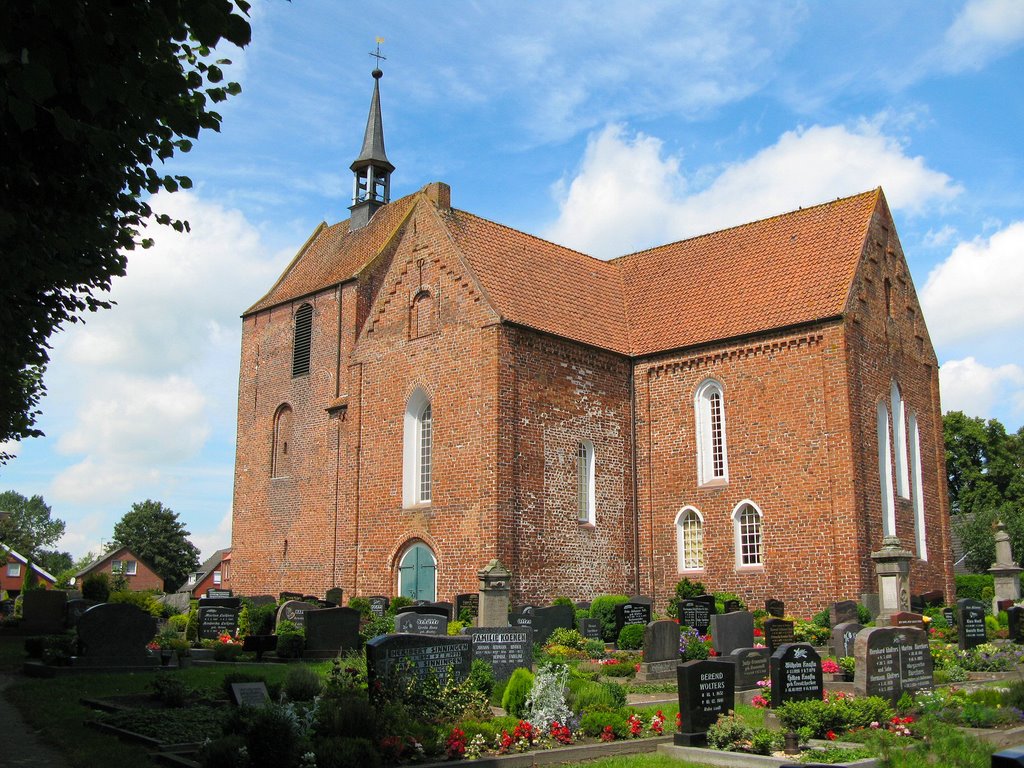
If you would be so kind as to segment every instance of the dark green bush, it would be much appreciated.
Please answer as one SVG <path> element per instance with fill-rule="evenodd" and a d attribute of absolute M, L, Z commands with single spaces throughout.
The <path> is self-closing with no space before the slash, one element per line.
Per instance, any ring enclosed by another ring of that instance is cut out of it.
<path fill-rule="evenodd" d="M 469 676 L 469 680 L 472 687 L 483 694 L 489 699 L 492 695 L 495 687 L 495 679 L 491 665 L 481 659 L 474 659 L 472 662 Z"/>
<path fill-rule="evenodd" d="M 82 595 L 84 599 L 93 600 L 100 602 L 107 602 L 110 595 L 110 582 L 109 575 L 104 572 L 90 574 L 84 578 L 81 585 Z"/>
<path fill-rule="evenodd" d="M 317 708 L 315 730 L 319 736 L 328 737 L 352 738 L 381 735 L 376 714 L 368 699 L 362 695 L 349 695 L 321 699 Z"/>
<path fill-rule="evenodd" d="M 506 685 L 502 698 L 502 708 L 510 715 L 517 717 L 524 717 L 526 713 L 526 701 L 533 685 L 534 675 L 529 669 L 519 668 L 513 672 Z"/>
<path fill-rule="evenodd" d="M 297 665 L 288 670 L 283 686 L 285 695 L 289 701 L 311 701 L 321 692 L 322 684 L 321 678 L 315 671 L 304 665 Z"/>
<path fill-rule="evenodd" d="M 132 605 L 149 614 L 155 617 L 161 617 L 163 608 L 162 604 L 151 593 L 131 591 L 126 590 L 124 591 L 114 591 L 109 594 L 108 602 L 112 603 Z"/>
<path fill-rule="evenodd" d="M 410 598 L 405 596 L 397 596 L 390 601 L 387 613 L 393 617 L 397 613 L 398 609 L 404 607 L 412 605 L 414 601 Z"/>
<path fill-rule="evenodd" d="M 195 607 L 191 607 L 188 616 L 186 626 L 186 639 L 189 641 L 194 643 L 198 641 L 198 609 Z"/>
<path fill-rule="evenodd" d="M 624 739 L 629 737 L 628 715 L 621 709 L 613 710 L 593 710 L 585 713 L 581 719 L 580 728 L 586 736 L 598 737 L 603 733 L 606 726 L 611 726 L 617 739 Z"/>
<path fill-rule="evenodd" d="M 624 625 L 616 641 L 617 648 L 627 650 L 637 650 L 643 648 L 643 642 L 645 626 L 638 624 Z"/>
<path fill-rule="evenodd" d="M 579 713 L 597 709 L 616 709 L 626 705 L 626 692 L 623 686 L 614 682 L 599 682 L 578 678 L 569 680 L 567 703 L 573 712 Z"/>
<path fill-rule="evenodd" d="M 548 639 L 547 644 L 561 645 L 576 650 L 586 650 L 587 642 L 576 629 L 570 629 L 562 627 L 557 627 L 552 632 Z"/>
<path fill-rule="evenodd" d="M 246 733 L 246 745 L 248 750 L 250 768 L 278 768 L 294 765 L 298 762 L 300 745 L 298 736 L 287 713 L 280 707 L 268 706 L 251 710 L 249 726 Z"/>
<path fill-rule="evenodd" d="M 277 610 L 276 604 L 255 605 L 243 598 L 242 606 L 239 616 L 238 624 L 239 628 L 239 635 L 268 635 L 273 634 Z"/>
<path fill-rule="evenodd" d="M 745 602 L 738 594 L 730 592 L 716 592 L 714 596 L 716 604 L 716 609 L 719 614 L 725 613 L 725 602 L 733 600 L 737 601 L 740 610 L 746 610 L 747 606 Z"/>
<path fill-rule="evenodd" d="M 706 589 L 702 582 L 698 581 L 692 581 L 685 578 L 676 583 L 674 596 L 669 602 L 666 608 L 666 614 L 671 618 L 678 618 L 678 601 L 707 594 Z"/>
<path fill-rule="evenodd" d="M 994 588 L 994 577 L 990 574 L 960 574 L 955 576 L 955 581 L 956 599 L 963 599 L 968 598 L 983 601 L 983 594 L 985 587 Z"/>
<path fill-rule="evenodd" d="M 319 741 L 315 750 L 317 768 L 351 768 L 355 766 L 362 768 L 379 768 L 382 764 L 382 759 L 373 742 L 366 738 L 346 738 L 334 736 L 330 736 Z"/>
<path fill-rule="evenodd" d="M 187 614 L 176 614 L 168 618 L 168 627 L 172 630 L 179 633 L 183 633 L 186 631 L 189 618 Z"/>
<path fill-rule="evenodd" d="M 600 595 L 593 600 L 590 610 L 591 617 L 600 620 L 602 637 L 607 642 L 614 642 L 616 638 L 616 629 L 615 606 L 629 601 L 628 595 Z"/>
<path fill-rule="evenodd" d="M 202 768 L 245 768 L 249 765 L 246 756 L 246 740 L 241 734 L 231 734 L 205 743 L 201 746 L 197 760 Z"/>
<path fill-rule="evenodd" d="M 179 708 L 183 707 L 189 694 L 189 689 L 181 679 L 170 675 L 160 675 L 150 683 L 150 688 L 156 698 L 170 708 Z"/>
<path fill-rule="evenodd" d="M 348 605 L 349 608 L 359 611 L 363 617 L 369 618 L 371 614 L 371 608 L 369 600 L 364 597 L 354 597 L 349 600 Z"/>
<path fill-rule="evenodd" d="M 518 717 L 506 716 L 483 721 L 469 720 L 463 721 L 459 727 L 464 731 L 467 744 L 478 734 L 483 736 L 485 743 L 489 746 L 494 744 L 497 737 L 505 730 L 511 734 L 518 722 Z"/>
<path fill-rule="evenodd" d="M 300 658 L 304 647 L 304 632 L 294 622 L 283 620 L 277 626 L 276 633 L 278 637 L 276 655 L 281 658 Z"/>

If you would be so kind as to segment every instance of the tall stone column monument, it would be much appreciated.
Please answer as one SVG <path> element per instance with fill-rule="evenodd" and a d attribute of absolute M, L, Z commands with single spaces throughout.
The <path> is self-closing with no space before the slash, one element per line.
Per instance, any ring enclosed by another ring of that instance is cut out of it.
<path fill-rule="evenodd" d="M 1003 523 L 999 521 L 996 526 L 995 542 L 996 546 L 996 563 L 988 570 L 994 577 L 994 588 L 993 613 L 998 613 L 998 602 L 1007 600 L 1019 601 L 1021 597 L 1020 574 L 1024 569 L 1018 566 L 1013 556 L 1011 549 L 1010 538 Z"/>
<path fill-rule="evenodd" d="M 511 574 L 497 559 L 493 559 L 482 569 L 478 572 L 480 600 L 477 627 L 492 627 L 509 626 L 508 617 L 511 582 Z"/>
<path fill-rule="evenodd" d="M 892 614 L 910 610 L 910 590 L 909 579 L 910 563 L 914 555 L 903 548 L 899 538 L 895 536 L 885 536 L 883 540 L 883 547 L 878 551 L 871 553 L 871 557 L 875 564 L 879 596 L 879 612 L 875 622 L 879 626 L 887 625 Z"/>

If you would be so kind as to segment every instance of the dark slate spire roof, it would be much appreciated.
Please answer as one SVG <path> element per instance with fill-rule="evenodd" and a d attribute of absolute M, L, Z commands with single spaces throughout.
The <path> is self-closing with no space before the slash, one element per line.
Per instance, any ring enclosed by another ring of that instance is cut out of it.
<path fill-rule="evenodd" d="M 374 89 L 361 152 L 350 168 L 354 171 L 369 164 L 385 168 L 389 171 L 393 171 L 394 167 L 387 158 L 385 149 L 379 90 L 379 82 L 384 72 L 376 68 L 371 74 L 375 80 Z"/>

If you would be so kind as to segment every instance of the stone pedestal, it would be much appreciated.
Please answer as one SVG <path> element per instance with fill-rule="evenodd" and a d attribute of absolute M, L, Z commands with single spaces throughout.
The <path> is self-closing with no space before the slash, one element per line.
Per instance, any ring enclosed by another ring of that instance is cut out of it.
<path fill-rule="evenodd" d="M 914 556 L 911 552 L 903 549 L 899 538 L 895 536 L 883 537 L 883 545 L 881 550 L 872 553 L 871 557 L 875 564 L 878 583 L 879 607 L 876 623 L 880 627 L 888 624 L 891 614 L 910 611 L 910 592 L 909 579 L 910 563 Z"/>
<path fill-rule="evenodd" d="M 1021 593 L 1019 576 L 1023 569 L 1017 565 L 1013 557 L 1010 544 L 1010 538 L 1004 525 L 1000 520 L 996 527 L 995 541 L 996 547 L 996 563 L 988 569 L 994 578 L 993 614 L 998 614 L 998 602 L 1005 600 L 1020 601 Z"/>
<path fill-rule="evenodd" d="M 497 627 L 509 625 L 508 617 L 511 581 L 511 573 L 495 558 L 478 572 L 480 600 L 477 621 L 477 626 L 484 627 Z"/>

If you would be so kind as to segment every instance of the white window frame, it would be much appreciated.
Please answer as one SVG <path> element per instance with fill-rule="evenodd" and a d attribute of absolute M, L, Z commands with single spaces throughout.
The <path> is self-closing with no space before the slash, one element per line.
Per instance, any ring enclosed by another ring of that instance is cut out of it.
<path fill-rule="evenodd" d="M 17 578 L 21 576 L 21 563 L 7 563 L 7 576 L 10 578 Z"/>
<path fill-rule="evenodd" d="M 577 446 L 576 461 L 577 493 L 577 504 L 578 520 L 581 524 L 596 525 L 596 460 L 594 444 L 589 440 L 581 440 Z"/>
<path fill-rule="evenodd" d="M 893 485 L 889 414 L 884 400 L 877 403 L 876 427 L 878 446 L 878 466 L 879 470 L 883 536 L 896 536 L 894 489 Z"/>
<path fill-rule="evenodd" d="M 708 379 L 701 383 L 696 392 L 694 401 L 695 411 L 697 453 L 698 483 L 704 485 L 728 482 L 727 431 L 724 401 L 724 390 L 720 382 L 713 379 Z M 717 413 L 714 405 L 717 396 Z"/>
<path fill-rule="evenodd" d="M 905 405 L 897 381 L 892 381 L 890 391 L 890 397 L 892 409 L 893 442 L 895 453 L 895 492 L 902 498 L 911 498 L 908 468 L 908 447 Z"/>
<path fill-rule="evenodd" d="M 764 560 L 763 513 L 759 506 L 749 499 L 745 499 L 736 505 L 732 513 L 734 528 L 735 562 L 738 569 L 764 568 Z M 755 535 L 756 551 L 756 560 L 746 562 L 747 556 L 747 537 Z M 743 518 L 747 507 L 755 513 L 755 526 L 753 532 L 747 530 Z"/>
<path fill-rule="evenodd" d="M 916 411 L 911 410 L 909 416 L 910 460 L 911 480 L 912 484 L 911 495 L 914 513 L 917 556 L 924 561 L 928 560 L 926 537 L 926 527 L 920 447 L 920 434 Z"/>
<path fill-rule="evenodd" d="M 116 574 L 123 573 L 123 562 L 119 559 L 115 560 L 111 560 L 111 573 Z"/>
<path fill-rule="evenodd" d="M 214 570 L 212 575 L 213 581 L 214 586 L 220 586 L 223 580 L 222 576 L 222 572 L 219 570 Z"/>
<path fill-rule="evenodd" d="M 404 421 L 403 460 L 403 501 L 405 507 L 424 506 L 432 504 L 433 476 L 433 432 L 432 405 L 430 400 L 421 388 L 416 388 L 407 402 Z"/>
<path fill-rule="evenodd" d="M 132 576 L 137 575 L 137 561 L 133 560 L 125 561 L 124 571 L 125 575 Z"/>
<path fill-rule="evenodd" d="M 681 573 L 703 571 L 704 567 L 703 526 L 704 522 L 703 517 L 698 509 L 688 505 L 681 509 L 677 515 L 675 521 L 677 540 L 677 570 Z M 692 553 L 696 553 L 692 560 L 687 556 Z"/>

